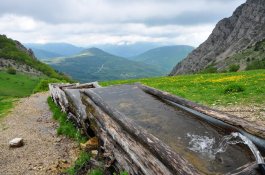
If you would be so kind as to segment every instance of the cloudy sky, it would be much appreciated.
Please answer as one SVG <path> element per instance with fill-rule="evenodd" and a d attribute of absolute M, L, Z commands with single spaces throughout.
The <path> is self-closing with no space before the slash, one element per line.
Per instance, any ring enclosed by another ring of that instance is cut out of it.
<path fill-rule="evenodd" d="M 184 44 L 197 46 L 206 39 L 213 29 L 216 23 L 222 18 L 231 16 L 236 7 L 245 2 L 245 0 L 1 0 L 0 11 L 0 33 L 17 40 L 26 43 L 66 42 L 81 46 L 85 46 L 99 44 L 127 44 L 139 42 L 156 42 L 166 44 Z"/>

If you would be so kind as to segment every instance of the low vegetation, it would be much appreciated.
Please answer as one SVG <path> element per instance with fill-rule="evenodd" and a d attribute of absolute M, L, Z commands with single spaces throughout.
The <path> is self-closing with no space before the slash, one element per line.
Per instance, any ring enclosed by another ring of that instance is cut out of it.
<path fill-rule="evenodd" d="M 256 60 L 248 64 L 247 65 L 246 70 L 250 70 L 261 69 L 265 69 L 265 58 L 261 59 L 263 60 Z"/>
<path fill-rule="evenodd" d="M 76 175 L 76 172 L 86 165 L 86 163 L 90 160 L 91 156 L 88 152 L 82 151 L 84 152 L 81 152 L 77 160 L 76 160 L 74 165 L 69 168 L 65 171 L 68 175 Z"/>
<path fill-rule="evenodd" d="M 25 97 L 31 94 L 35 86 L 36 86 L 40 79 L 40 77 L 32 77 L 21 73 L 17 73 L 16 75 L 8 73 L 5 71 L 0 71 L 0 118 L 4 117 L 10 110 L 13 106 L 13 103 L 18 100 L 17 99 L 21 97 Z"/>
<path fill-rule="evenodd" d="M 237 84 L 233 83 L 235 84 L 230 84 L 224 89 L 224 93 L 227 94 L 236 93 L 243 92 L 245 89 L 243 85 Z"/>
<path fill-rule="evenodd" d="M 229 66 L 229 72 L 237 72 L 240 68 L 240 66 L 236 64 L 233 64 Z"/>
<path fill-rule="evenodd" d="M 253 46 L 251 46 L 246 49 L 235 54 L 231 57 L 227 59 L 227 65 L 229 65 L 241 63 L 246 64 L 245 67 L 246 70 L 250 70 L 265 69 L 265 57 L 264 53 L 265 49 L 265 40 L 261 40 L 263 41 L 258 42 Z"/>
<path fill-rule="evenodd" d="M 0 96 L 13 97 L 25 97 L 31 94 L 32 94 L 33 90 L 35 87 L 39 82 L 42 77 L 40 77 L 32 76 L 21 73 L 17 73 L 16 75 L 10 74 L 4 71 L 0 71 L 0 85 L 1 83 L 0 90 Z"/>
<path fill-rule="evenodd" d="M 184 75 L 169 77 L 161 77 L 140 79 L 128 80 L 122 80 L 103 82 L 100 83 L 101 85 L 106 86 L 120 84 L 129 84 L 139 82 L 144 84 L 185 98 L 195 102 L 207 105 L 220 105 L 243 104 L 248 104 L 255 103 L 259 104 L 264 103 L 265 95 L 265 70 L 257 70 L 253 71 L 236 72 L 228 73 L 199 74 L 189 75 Z"/>
<path fill-rule="evenodd" d="M 49 89 L 48 85 L 51 83 L 66 83 L 68 82 L 64 80 L 60 80 L 52 78 L 44 78 L 46 79 L 41 79 L 34 89 L 33 92 L 34 93 L 48 91 Z"/>
<path fill-rule="evenodd" d="M 6 115 L 10 110 L 13 106 L 13 102 L 17 101 L 16 100 L 15 98 L 11 98 L 1 97 L 0 95 L 0 119 Z"/>
<path fill-rule="evenodd" d="M 89 173 L 87 174 L 90 175 L 103 175 L 104 173 L 102 169 L 98 168 L 99 169 L 94 169 Z"/>
<path fill-rule="evenodd" d="M 87 139 L 87 137 L 83 136 L 78 130 L 72 122 L 67 119 L 67 114 L 62 112 L 58 106 L 53 102 L 51 97 L 50 96 L 47 100 L 49 107 L 53 114 L 53 118 L 59 122 L 59 126 L 57 129 L 57 134 L 66 136 L 78 142 L 79 143 L 85 142 Z M 66 173 L 70 175 L 74 175 L 89 161 L 91 157 L 90 153 L 84 151 L 80 153 L 78 158 L 75 162 L 74 165 L 65 170 L 65 174 Z"/>
<path fill-rule="evenodd" d="M 213 73 L 217 73 L 217 68 L 212 65 L 209 66 L 205 68 L 205 69 L 200 72 L 202 74 Z"/>
<path fill-rule="evenodd" d="M 66 113 L 61 112 L 60 108 L 53 102 L 51 97 L 50 96 L 47 100 L 49 107 L 53 114 L 53 118 L 59 122 L 59 126 L 57 129 L 57 134 L 60 135 L 64 135 L 72 139 L 73 139 L 79 143 L 85 142 L 88 138 L 82 135 L 81 134 L 71 121 L 68 120 L 67 117 Z M 81 171 L 84 171 L 83 167 L 86 167 L 89 162 L 91 155 L 89 152 L 83 151 L 79 154 L 79 158 L 75 161 L 74 165 L 69 168 L 65 170 L 65 173 L 69 175 L 74 175 Z M 88 174 L 89 175 L 102 175 L 104 174 L 103 167 L 98 167 L 96 168 L 91 170 Z M 128 173 L 124 171 L 124 172 L 119 173 L 119 175 L 128 175 Z"/>
<path fill-rule="evenodd" d="M 49 97 L 47 101 L 51 111 L 52 111 L 53 115 L 53 118 L 59 122 L 59 126 L 57 129 L 57 134 L 60 135 L 64 135 L 75 140 L 80 143 L 85 141 L 88 139 L 80 133 L 72 122 L 67 119 L 67 114 L 62 112 L 58 106 L 53 102 L 51 97 Z"/>
<path fill-rule="evenodd" d="M 8 67 L 7 69 L 7 73 L 15 75 L 16 73 L 16 69 L 15 69 L 12 67 Z"/>

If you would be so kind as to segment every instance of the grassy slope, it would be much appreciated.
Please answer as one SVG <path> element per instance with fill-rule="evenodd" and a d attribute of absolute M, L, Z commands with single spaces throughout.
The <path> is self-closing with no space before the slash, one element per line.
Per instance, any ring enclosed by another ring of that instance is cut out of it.
<path fill-rule="evenodd" d="M 204 74 L 186 75 L 170 77 L 161 77 L 144 79 L 126 80 L 104 82 L 99 83 L 104 86 L 129 83 L 140 82 L 146 85 L 154 87 L 185 98 L 193 101 L 199 103 L 207 105 L 224 105 L 237 104 L 264 103 L 265 95 L 265 70 L 259 70 L 255 71 L 248 71 L 236 73 L 208 74 Z M 224 92 L 227 87 L 232 85 L 235 84 L 242 86 L 245 90 L 243 92 L 235 93 L 229 93 L 227 94 Z"/>
<path fill-rule="evenodd" d="M 10 98 L 10 97 L 8 98 L 0 96 L 0 119 L 6 115 L 13 106 L 13 102 L 17 100 L 14 98 Z"/>
<path fill-rule="evenodd" d="M 42 72 L 46 75 L 52 78 L 60 79 L 64 79 L 68 81 L 70 81 L 69 78 L 63 75 L 59 74 L 53 69 L 49 66 L 31 57 L 29 54 L 22 50 L 18 49 L 17 45 L 14 40 L 10 39 L 3 35 L 0 35 L 0 56 L 1 58 L 17 60 L 15 61 L 20 62 L 28 65 Z"/>
<path fill-rule="evenodd" d="M 22 97 L 23 97 L 27 96 L 31 94 L 34 88 L 38 83 L 39 82 L 41 77 L 36 77 L 18 73 L 16 75 L 12 75 L 2 71 L 0 71 L 0 85 L 1 83 L 0 90 L 0 96 Z"/>
<path fill-rule="evenodd" d="M 27 75 L 19 73 L 15 74 L 17 75 L 12 75 L 7 73 L 3 71 L 0 71 L 0 118 L 4 116 L 9 110 L 12 106 L 13 102 L 19 97 L 24 97 L 30 95 L 35 87 L 39 81 L 40 77 L 34 77 Z"/>
<path fill-rule="evenodd" d="M 18 73 L 15 75 L 8 74 L 4 71 L 0 71 L 0 117 L 3 117 L 12 107 L 13 102 L 18 98 L 27 96 L 33 93 L 33 90 L 40 81 L 41 78 L 53 78 L 52 81 L 55 79 L 63 80 L 67 81 L 71 81 L 69 78 L 56 72 L 56 71 L 49 66 L 35 59 L 28 53 L 24 50 L 20 48 L 21 46 L 13 40 L 8 38 L 4 35 L 0 35 L 0 58 L 11 59 L 21 63 L 26 64 L 42 72 L 48 76 L 39 77 Z M 42 87 L 38 87 L 37 91 L 40 91 Z"/>

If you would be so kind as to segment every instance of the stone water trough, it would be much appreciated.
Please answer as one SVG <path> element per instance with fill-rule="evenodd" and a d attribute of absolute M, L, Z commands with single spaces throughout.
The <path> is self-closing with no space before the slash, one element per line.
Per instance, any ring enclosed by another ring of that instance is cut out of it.
<path fill-rule="evenodd" d="M 61 107 L 62 111 L 68 114 L 68 118 L 76 124 L 87 136 L 92 137 L 96 136 L 100 141 L 100 146 L 98 149 L 100 156 L 104 158 L 106 166 L 117 171 L 126 171 L 132 174 L 147 175 L 162 174 L 168 175 L 227 174 L 262 174 L 262 168 L 264 164 L 263 156 L 265 155 L 265 128 L 251 123 L 237 117 L 200 105 L 162 91 L 140 84 L 110 86 L 108 87 L 100 87 L 97 82 L 82 84 L 49 84 L 51 96 L 55 103 Z"/>

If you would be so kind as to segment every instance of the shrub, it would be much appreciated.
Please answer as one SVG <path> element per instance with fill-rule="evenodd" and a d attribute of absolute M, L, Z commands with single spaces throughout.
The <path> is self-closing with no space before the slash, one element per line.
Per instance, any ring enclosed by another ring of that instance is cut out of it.
<path fill-rule="evenodd" d="M 7 69 L 7 73 L 10 74 L 15 75 L 16 73 L 16 69 L 15 69 L 12 67 L 8 67 Z"/>
<path fill-rule="evenodd" d="M 236 93 L 243 92 L 245 90 L 243 86 L 238 84 L 231 84 L 227 86 L 224 91 L 225 94 Z"/>
<path fill-rule="evenodd" d="M 232 64 L 234 65 L 230 65 L 229 68 L 229 72 L 237 72 L 239 70 L 240 66 L 238 65 Z"/>
<path fill-rule="evenodd" d="M 217 68 L 213 66 L 208 66 L 208 67 L 201 71 L 201 73 L 217 73 Z"/>
<path fill-rule="evenodd" d="M 252 62 L 247 65 L 246 70 L 252 70 L 261 69 L 265 69 L 265 60 L 256 60 Z"/>
<path fill-rule="evenodd" d="M 248 57 L 246 61 L 249 62 L 250 62 L 250 58 Z"/>

